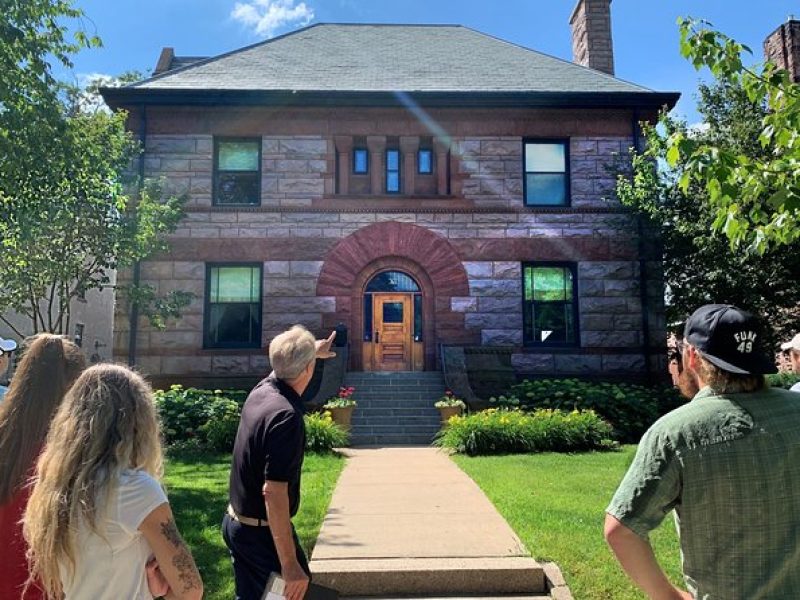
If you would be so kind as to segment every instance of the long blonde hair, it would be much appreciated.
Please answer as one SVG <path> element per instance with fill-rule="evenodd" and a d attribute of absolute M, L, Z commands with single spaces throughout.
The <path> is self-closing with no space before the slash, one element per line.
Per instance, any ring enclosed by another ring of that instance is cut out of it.
<path fill-rule="evenodd" d="M 69 389 L 86 365 L 84 354 L 74 343 L 65 338 L 50 334 L 40 334 L 27 339 L 23 344 L 22 355 L 8 391 L 0 407 L 0 505 L 7 503 L 24 484 L 42 446 L 53 416 Z"/>
<path fill-rule="evenodd" d="M 64 565 L 69 573 L 74 573 L 76 552 L 74 533 L 82 522 L 97 533 L 102 512 L 122 470 L 127 469 L 141 469 L 159 479 L 162 473 L 162 454 L 158 422 L 151 388 L 138 374 L 120 365 L 103 364 L 90 367 L 78 379 L 67 395 L 53 420 L 44 450 L 38 460 L 34 487 L 24 516 L 23 533 L 29 546 L 28 554 L 32 581 L 38 578 L 48 598 L 61 598 L 60 564 Z"/>

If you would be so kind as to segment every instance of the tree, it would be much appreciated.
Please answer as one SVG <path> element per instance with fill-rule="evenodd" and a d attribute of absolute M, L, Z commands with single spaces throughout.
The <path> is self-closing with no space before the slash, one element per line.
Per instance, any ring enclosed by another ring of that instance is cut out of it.
<path fill-rule="evenodd" d="M 751 103 L 762 105 L 765 109 L 757 121 L 759 152 L 744 151 L 721 144 L 712 139 L 692 136 L 681 130 L 674 130 L 665 139 L 667 160 L 671 166 L 681 166 L 680 187 L 687 193 L 694 182 L 702 186 L 714 211 L 713 229 L 725 233 L 732 247 L 743 246 L 763 254 L 771 248 L 791 244 L 800 238 L 800 86 L 792 82 L 789 73 L 768 63 L 762 66 L 745 67 L 742 55 L 753 54 L 749 48 L 716 31 L 706 22 L 680 18 L 681 52 L 697 69 L 708 67 L 719 84 L 742 90 Z"/>
<path fill-rule="evenodd" d="M 53 77 L 51 62 L 71 67 L 70 56 L 82 48 L 101 44 L 79 28 L 73 41 L 68 40 L 65 21 L 82 18 L 83 12 L 73 8 L 71 0 L 5 0 L 0 15 L 0 236 L 0 313 L 10 309 L 30 317 L 33 331 L 69 332 L 71 299 L 109 284 L 111 270 L 129 265 L 165 248 L 164 234 L 173 231 L 181 217 L 183 198 L 163 198 L 157 183 L 124 182 L 124 176 L 139 153 L 138 142 L 124 129 L 125 115 L 82 110 L 82 105 Z M 160 299 L 151 288 L 126 289 L 128 297 L 138 301 L 157 327 L 191 300 L 191 295 L 178 293 Z"/>
<path fill-rule="evenodd" d="M 711 302 L 732 303 L 767 317 L 769 342 L 774 344 L 789 337 L 800 327 L 800 286 L 794 285 L 800 269 L 800 249 L 797 242 L 784 246 L 770 246 L 759 255 L 742 243 L 731 248 L 729 237 L 714 228 L 719 209 L 704 180 L 686 176 L 687 170 L 693 168 L 692 157 L 682 153 L 668 165 L 667 160 L 674 138 L 688 140 L 696 147 L 713 147 L 726 154 L 751 156 L 753 160 L 768 160 L 771 149 L 761 143 L 762 122 L 769 115 L 766 102 L 753 101 L 742 86 L 725 82 L 699 88 L 698 108 L 705 125 L 700 128 L 690 128 L 684 123 L 666 115 L 662 116 L 659 127 L 645 127 L 647 150 L 633 156 L 633 175 L 618 177 L 617 193 L 623 203 L 646 215 L 660 229 L 664 252 L 665 279 L 668 287 L 667 317 L 671 321 L 682 321 L 700 305 Z"/>

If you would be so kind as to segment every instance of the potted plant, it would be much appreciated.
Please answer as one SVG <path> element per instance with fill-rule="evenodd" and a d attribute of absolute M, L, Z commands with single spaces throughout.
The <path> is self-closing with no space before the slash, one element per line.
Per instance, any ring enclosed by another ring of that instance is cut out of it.
<path fill-rule="evenodd" d="M 461 415 L 466 407 L 464 401 L 456 397 L 452 391 L 447 389 L 444 396 L 435 402 L 434 406 L 440 410 L 441 420 L 442 425 L 446 425 L 451 417 Z"/>
<path fill-rule="evenodd" d="M 352 413 L 357 404 L 351 395 L 355 392 L 355 387 L 340 387 L 338 394 L 327 401 L 323 407 L 325 410 L 330 411 L 333 421 L 344 429 L 349 431 L 351 424 Z"/>

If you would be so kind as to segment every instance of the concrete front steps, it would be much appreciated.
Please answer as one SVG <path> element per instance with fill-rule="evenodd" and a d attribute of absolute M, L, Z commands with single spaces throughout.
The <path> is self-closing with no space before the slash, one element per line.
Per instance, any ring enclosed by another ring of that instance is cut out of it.
<path fill-rule="evenodd" d="M 444 394 L 445 385 L 442 373 L 433 371 L 415 372 L 347 372 L 344 385 L 354 387 L 357 405 L 352 417 L 351 446 L 429 445 L 440 428 L 439 412 L 432 404 Z"/>
<path fill-rule="evenodd" d="M 338 560 L 315 560 L 313 565 L 314 581 L 338 590 L 341 597 L 401 598 L 410 597 L 427 598 L 438 597 L 506 597 L 511 595 L 528 599 L 548 597 L 543 568 L 530 557 L 490 557 L 444 558 L 410 558 Z"/>

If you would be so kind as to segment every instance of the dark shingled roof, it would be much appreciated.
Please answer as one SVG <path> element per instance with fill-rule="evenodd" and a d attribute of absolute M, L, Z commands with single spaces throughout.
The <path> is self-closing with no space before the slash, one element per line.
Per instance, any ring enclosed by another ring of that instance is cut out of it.
<path fill-rule="evenodd" d="M 636 96 L 637 103 L 656 104 L 665 102 L 665 95 L 597 71 L 560 59 L 457 25 L 316 24 L 257 44 L 177 68 L 104 95 L 119 102 L 152 96 L 180 95 L 186 97 L 217 92 L 219 96 L 291 93 L 303 95 L 326 93 L 385 95 L 388 91 L 447 96 L 529 94 Z"/>

